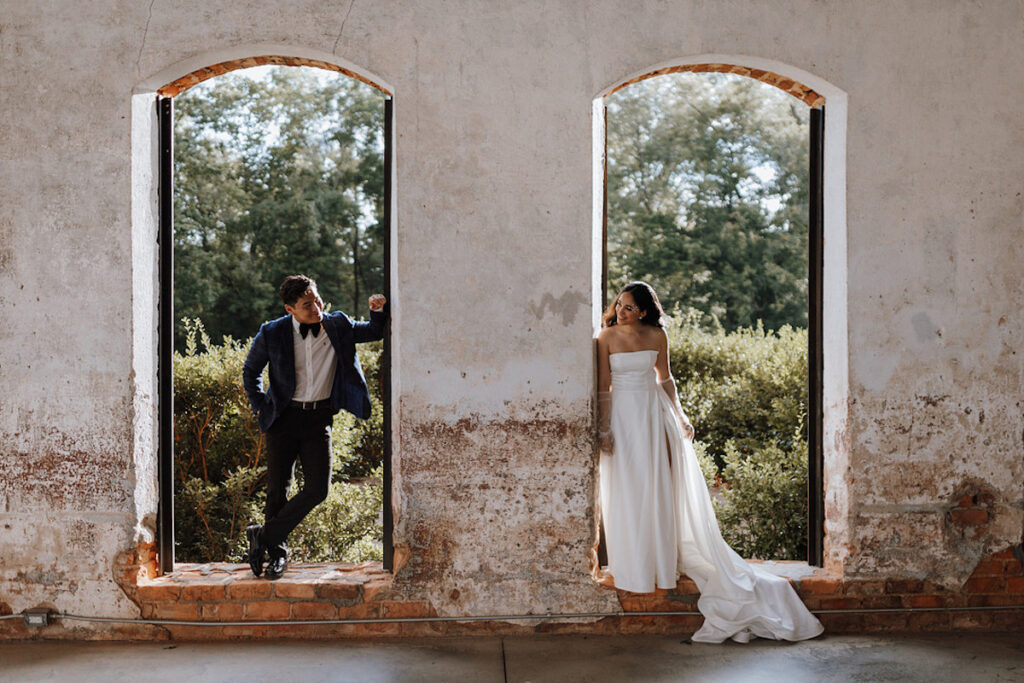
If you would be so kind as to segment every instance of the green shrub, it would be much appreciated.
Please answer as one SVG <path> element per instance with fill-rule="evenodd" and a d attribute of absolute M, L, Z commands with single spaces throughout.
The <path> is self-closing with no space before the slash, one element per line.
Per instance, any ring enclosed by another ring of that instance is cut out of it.
<path fill-rule="evenodd" d="M 695 440 L 693 443 L 699 465 L 707 485 L 710 488 L 716 485 L 718 475 L 719 471 L 712 456 L 708 453 L 707 444 L 699 440 Z"/>
<path fill-rule="evenodd" d="M 334 482 L 330 490 L 327 499 L 315 508 L 289 536 L 290 556 L 293 560 L 302 562 L 383 560 L 383 555 L 381 515 L 382 502 L 381 468 L 377 468 L 372 479 L 359 483 Z"/>
<path fill-rule="evenodd" d="M 805 559 L 807 546 L 807 447 L 805 425 L 807 398 L 807 330 L 785 327 L 774 333 L 759 328 L 738 330 L 728 334 L 714 321 L 702 327 L 698 312 L 675 317 L 668 325 L 671 364 L 681 404 L 695 426 L 697 455 L 709 486 L 720 482 L 722 495 L 714 502 L 722 535 L 742 556 L 763 559 Z"/>
<path fill-rule="evenodd" d="M 676 380 L 680 401 L 695 427 L 698 437 L 706 443 L 719 468 L 723 467 L 727 441 L 732 441 L 739 451 L 749 453 L 767 444 L 773 444 L 785 449 L 793 448 L 804 432 L 798 432 L 807 406 L 807 331 L 786 326 L 776 332 L 744 328 L 728 334 L 715 323 L 710 330 L 702 328 L 696 312 L 685 316 L 678 316 L 668 325 L 671 367 Z"/>
<path fill-rule="evenodd" d="M 799 441 L 795 447 L 787 451 L 773 445 L 767 445 L 752 454 L 742 454 L 729 444 L 725 455 L 726 465 L 721 475 L 730 485 L 723 489 L 722 500 L 716 502 L 716 511 L 723 537 L 743 557 L 763 559 L 807 559 L 807 449 L 805 441 Z"/>
<path fill-rule="evenodd" d="M 177 560 L 188 562 L 220 561 L 241 555 L 238 548 L 245 526 L 253 522 L 248 513 L 249 501 L 261 491 L 265 468 L 261 466 L 264 439 L 253 418 L 245 395 L 241 388 L 241 368 L 247 350 L 242 344 L 229 339 L 220 345 L 213 345 L 198 321 L 185 321 L 186 352 L 174 355 L 175 497 L 175 539 Z"/>
<path fill-rule="evenodd" d="M 345 418 L 335 420 L 334 444 L 335 474 L 343 480 L 371 476 L 376 469 L 382 466 L 384 449 L 383 412 L 382 402 L 379 398 L 383 392 L 379 362 L 382 351 L 382 341 L 357 345 L 357 351 L 371 397 L 371 416 L 365 420 L 357 419 L 344 411 L 339 415 Z"/>
<path fill-rule="evenodd" d="M 227 337 L 221 345 L 212 344 L 200 322 L 185 320 L 186 345 L 184 353 L 174 355 L 175 487 L 175 532 L 176 560 L 184 562 L 240 561 L 245 548 L 244 527 L 262 521 L 265 496 L 265 440 L 253 416 L 241 382 L 242 367 L 250 342 L 237 342 Z M 381 505 L 380 486 L 370 483 L 359 485 L 335 481 L 327 499 L 289 539 L 294 558 L 311 561 L 380 559 L 380 526 L 376 524 Z M 335 418 L 332 430 L 335 479 L 372 475 L 382 462 L 383 442 L 380 401 L 373 396 L 375 419 L 359 420 L 343 411 Z M 380 344 L 359 346 L 361 364 L 377 372 Z M 370 382 L 371 396 L 378 385 Z"/>

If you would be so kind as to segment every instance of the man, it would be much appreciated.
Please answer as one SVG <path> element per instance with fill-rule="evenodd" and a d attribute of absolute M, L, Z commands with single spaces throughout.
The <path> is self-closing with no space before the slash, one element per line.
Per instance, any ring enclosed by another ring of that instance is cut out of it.
<path fill-rule="evenodd" d="M 261 430 L 267 434 L 267 494 L 264 524 L 247 527 L 248 557 L 254 576 L 262 575 L 265 561 L 267 578 L 280 579 L 287 565 L 287 536 L 315 506 L 327 497 L 331 478 L 331 427 L 334 415 L 343 408 L 361 419 L 370 417 L 371 408 L 367 389 L 354 344 L 382 339 L 387 318 L 384 295 L 376 294 L 369 298 L 370 322 L 354 322 L 341 312 L 323 315 L 323 305 L 315 281 L 304 275 L 287 276 L 279 290 L 287 315 L 262 325 L 252 344 L 243 367 L 243 384 Z M 303 487 L 292 499 L 286 499 L 297 458 L 303 470 Z M 263 390 L 262 372 L 269 363 L 270 387 Z"/>

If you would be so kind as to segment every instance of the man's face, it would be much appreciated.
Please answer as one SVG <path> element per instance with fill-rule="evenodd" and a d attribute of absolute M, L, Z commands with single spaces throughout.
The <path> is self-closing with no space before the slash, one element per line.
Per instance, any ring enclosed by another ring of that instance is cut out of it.
<path fill-rule="evenodd" d="M 320 322 L 322 318 L 323 303 L 315 289 L 311 288 L 304 293 L 293 305 L 285 305 L 285 310 L 295 318 L 298 322 L 309 324 Z"/>

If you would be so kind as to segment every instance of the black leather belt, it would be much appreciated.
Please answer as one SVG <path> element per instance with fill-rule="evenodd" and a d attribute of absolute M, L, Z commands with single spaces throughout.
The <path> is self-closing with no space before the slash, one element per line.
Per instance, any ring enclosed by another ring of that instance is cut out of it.
<path fill-rule="evenodd" d="M 326 407 L 331 399 L 327 398 L 316 401 L 297 401 L 293 400 L 290 402 L 290 406 L 306 411 L 312 411 L 324 407 Z"/>

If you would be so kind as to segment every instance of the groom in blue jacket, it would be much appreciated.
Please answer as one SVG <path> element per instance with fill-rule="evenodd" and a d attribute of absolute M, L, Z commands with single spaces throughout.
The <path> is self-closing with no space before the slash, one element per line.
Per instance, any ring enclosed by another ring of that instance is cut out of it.
<path fill-rule="evenodd" d="M 334 415 L 343 408 L 361 419 L 371 416 L 371 404 L 354 344 L 382 339 L 387 318 L 385 297 L 377 293 L 369 298 L 370 322 L 354 322 L 341 311 L 325 315 L 315 281 L 301 274 L 285 278 L 279 290 L 287 315 L 263 324 L 254 339 L 243 367 L 243 384 L 261 431 L 267 434 L 267 493 L 264 524 L 247 527 L 248 557 L 253 574 L 260 577 L 266 564 L 267 578 L 279 579 L 287 565 L 287 536 L 315 506 L 327 497 L 331 478 L 331 428 Z M 286 499 L 297 459 L 302 464 L 303 488 L 292 499 Z M 262 372 L 269 363 L 269 388 L 263 389 Z"/>

